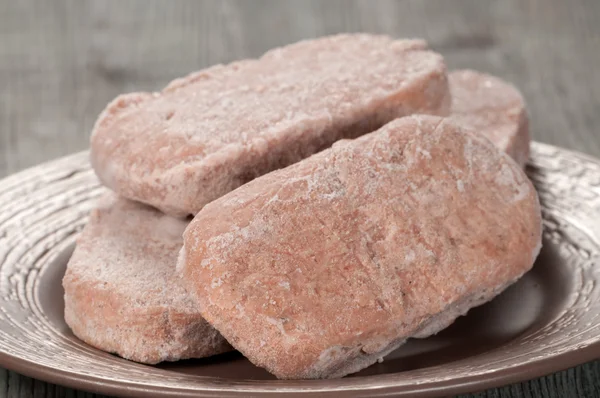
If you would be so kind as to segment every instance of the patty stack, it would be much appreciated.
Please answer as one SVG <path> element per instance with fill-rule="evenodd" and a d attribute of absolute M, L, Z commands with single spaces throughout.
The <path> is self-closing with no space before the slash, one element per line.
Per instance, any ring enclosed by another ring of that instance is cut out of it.
<path fill-rule="evenodd" d="M 342 377 L 373 364 L 411 338 L 424 338 L 440 331 L 470 309 L 492 299 L 531 268 L 541 246 L 541 217 L 537 194 L 523 171 L 530 143 L 524 100 L 517 89 L 497 78 L 473 71 L 447 72 L 443 58 L 420 40 L 396 40 L 383 36 L 356 34 L 325 37 L 271 50 L 258 59 L 215 66 L 172 82 L 159 93 L 132 93 L 115 98 L 99 117 L 91 137 L 91 162 L 100 181 L 113 191 L 101 199 L 80 237 L 64 277 L 66 322 L 80 339 L 100 349 L 146 364 L 211 356 L 236 348 L 252 362 L 282 379 Z"/>

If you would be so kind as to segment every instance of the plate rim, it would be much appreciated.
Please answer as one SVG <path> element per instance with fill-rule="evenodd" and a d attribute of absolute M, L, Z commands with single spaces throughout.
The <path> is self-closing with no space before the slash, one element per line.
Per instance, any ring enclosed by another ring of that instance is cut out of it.
<path fill-rule="evenodd" d="M 386 382 L 376 382 L 366 383 L 358 388 L 350 386 L 339 386 L 334 389 L 302 389 L 301 387 L 285 392 L 287 394 L 307 396 L 313 394 L 321 395 L 345 393 L 377 392 L 376 396 L 388 396 L 401 393 L 417 397 L 438 397 L 441 393 L 453 395 L 476 392 L 520 382 L 525 382 L 578 366 L 600 358 L 600 342 L 554 355 L 551 359 L 539 359 L 533 362 L 504 368 L 494 373 L 482 375 L 466 375 L 460 378 L 416 385 L 397 386 L 393 384 L 395 374 L 376 376 L 366 376 L 361 379 L 386 378 Z M 199 382 L 198 389 L 164 387 L 158 388 L 132 382 L 108 381 L 104 378 L 84 375 L 74 372 L 56 369 L 0 351 L 0 365 L 8 369 L 26 376 L 43 381 L 89 392 L 132 397 L 147 397 L 149 393 L 160 395 L 175 393 L 182 397 L 211 396 L 239 396 L 245 394 L 277 395 L 282 393 L 281 390 L 250 387 L 241 389 L 225 385 L 219 388 Z M 312 381 L 292 380 L 297 383 Z M 219 378 L 213 377 L 205 377 L 209 380 Z M 477 386 L 475 390 L 470 387 Z"/>

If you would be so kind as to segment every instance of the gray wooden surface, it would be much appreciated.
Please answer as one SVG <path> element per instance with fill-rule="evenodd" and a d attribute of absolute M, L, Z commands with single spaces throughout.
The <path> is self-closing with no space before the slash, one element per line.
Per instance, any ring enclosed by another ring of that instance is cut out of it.
<path fill-rule="evenodd" d="M 38 163 L 87 148 L 89 130 L 107 101 L 123 91 L 159 89 L 173 78 L 212 64 L 260 54 L 269 48 L 306 38 L 346 31 L 362 31 L 386 33 L 399 37 L 424 37 L 445 56 L 451 69 L 469 67 L 493 73 L 514 82 L 523 92 L 529 106 L 534 139 L 600 156 L 600 0 L 445 0 L 381 1 L 305 0 L 173 1 L 33 1 L 0 0 L 0 177 Z M 529 382 L 481 393 L 485 397 L 553 397 L 600 396 L 600 364 L 592 363 Z M 82 393 L 37 381 L 0 369 L 0 395 L 32 397 L 88 396 Z"/>

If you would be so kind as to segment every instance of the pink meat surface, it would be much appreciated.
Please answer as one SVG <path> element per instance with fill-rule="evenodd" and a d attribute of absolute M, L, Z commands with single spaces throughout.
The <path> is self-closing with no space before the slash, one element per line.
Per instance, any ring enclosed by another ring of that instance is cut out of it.
<path fill-rule="evenodd" d="M 289 167 L 264 175 L 205 206 L 187 228 L 178 266 L 203 315 L 235 347 L 254 363 L 281 378 L 322 378 L 341 377 L 370 365 L 401 345 L 409 337 L 424 337 L 442 329 L 470 308 L 489 300 L 531 268 L 541 246 L 541 216 L 536 191 L 520 167 L 507 155 L 497 150 L 488 140 L 451 120 L 430 116 L 412 116 L 393 121 L 377 131 L 357 139 L 337 142 L 333 147 Z"/>
<path fill-rule="evenodd" d="M 326 148 L 341 138 L 353 138 L 372 131 L 397 117 L 415 113 L 448 114 L 450 98 L 443 57 L 426 49 L 426 44 L 419 40 L 393 40 L 389 37 L 364 34 L 347 34 L 305 41 L 269 51 L 259 59 L 214 66 L 173 82 L 160 93 L 134 93 L 117 97 L 100 115 L 91 136 L 91 162 L 102 183 L 127 198 L 151 205 L 168 214 L 179 216 L 197 213 L 204 205 L 251 180 L 270 171 L 287 166 Z"/>
<path fill-rule="evenodd" d="M 180 359 L 204 357 L 232 350 L 223 337 L 202 318 L 175 271 L 178 253 L 182 245 L 182 234 L 188 222 L 166 216 L 144 205 L 118 198 L 111 193 L 102 198 L 97 209 L 93 211 L 89 222 L 78 239 L 76 248 L 68 264 L 63 283 L 65 291 L 65 320 L 76 336 L 93 346 L 134 361 L 152 364 L 164 361 L 172 361 Z"/>
<path fill-rule="evenodd" d="M 471 129 L 483 135 L 490 140 L 501 150 L 507 153 L 520 165 L 524 168 L 529 156 L 530 139 L 527 113 L 524 100 L 520 92 L 512 85 L 494 76 L 470 70 L 460 70 L 449 73 L 449 81 L 452 97 L 452 116 L 463 126 Z"/>

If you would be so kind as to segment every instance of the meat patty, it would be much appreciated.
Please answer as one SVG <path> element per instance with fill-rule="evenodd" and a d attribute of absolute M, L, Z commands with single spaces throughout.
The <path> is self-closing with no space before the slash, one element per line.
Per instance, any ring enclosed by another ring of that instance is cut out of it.
<path fill-rule="evenodd" d="M 450 102 L 445 66 L 441 55 L 427 50 L 425 42 L 418 40 L 393 40 L 389 37 L 363 34 L 347 34 L 305 41 L 269 51 L 259 59 L 214 66 L 173 82 L 160 93 L 134 93 L 117 97 L 100 115 L 91 136 L 91 163 L 101 182 L 124 197 L 151 205 L 170 215 L 180 216 L 197 213 L 204 205 L 251 180 L 270 171 L 287 166 L 326 148 L 341 138 L 353 138 L 372 131 L 394 118 L 415 113 L 448 114 Z"/>
<path fill-rule="evenodd" d="M 359 139 L 340 141 L 327 150 L 281 170 L 264 175 L 205 206 L 187 227 L 178 266 L 202 314 L 230 343 L 254 363 L 281 378 L 338 378 L 365 368 L 401 345 L 408 337 L 423 337 L 441 329 L 472 307 L 489 300 L 531 268 L 541 246 L 541 217 L 537 194 L 519 165 L 480 135 L 462 128 L 453 120 L 421 115 L 398 119 Z"/>
<path fill-rule="evenodd" d="M 118 198 L 111 193 L 102 198 L 79 238 L 74 252 L 68 264 L 63 283 L 65 291 L 65 320 L 76 336 L 94 347 L 117 354 L 127 359 L 150 364 L 181 359 L 204 357 L 232 350 L 222 336 L 203 319 L 194 303 L 189 297 L 175 271 L 178 253 L 182 245 L 182 234 L 188 222 L 166 216 L 144 205 Z"/>
<path fill-rule="evenodd" d="M 508 153 L 520 166 L 525 167 L 529 154 L 530 139 L 527 113 L 524 100 L 517 88 L 510 84 L 494 76 L 471 70 L 459 70 L 449 73 L 449 81 L 452 97 L 452 115 L 462 126 L 473 129 L 490 140 L 501 150 Z"/>

